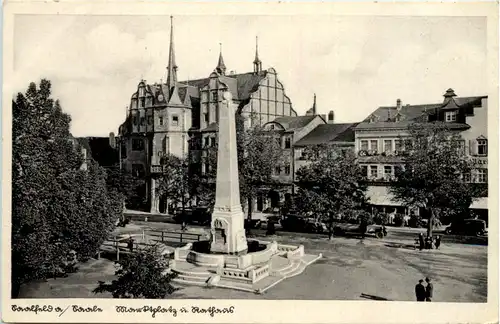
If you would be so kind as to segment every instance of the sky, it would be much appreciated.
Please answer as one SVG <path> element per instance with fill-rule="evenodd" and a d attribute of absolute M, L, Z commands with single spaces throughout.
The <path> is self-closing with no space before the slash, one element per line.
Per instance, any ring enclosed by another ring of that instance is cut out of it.
<path fill-rule="evenodd" d="M 301 15 L 238 16 L 176 15 L 174 19 L 174 38 L 179 80 L 206 78 L 214 69 L 218 61 L 220 43 L 227 70 L 241 73 L 253 71 L 253 61 L 255 53 L 255 36 L 259 37 L 259 54 L 264 69 L 274 67 L 294 108 L 301 116 L 312 106 L 313 96 L 316 92 L 318 113 L 325 114 L 334 110 L 336 122 L 356 122 L 365 118 L 379 106 L 394 105 L 399 97 L 404 104 L 441 103 L 445 89 L 453 88 L 458 96 L 487 95 L 486 34 L 486 19 L 482 17 L 430 17 Z M 168 57 L 170 30 L 170 16 L 16 15 L 14 25 L 14 91 L 24 92 L 30 83 L 46 78 L 52 81 L 53 97 L 59 99 L 63 108 L 72 118 L 71 132 L 76 136 L 105 136 L 116 131 L 125 118 L 126 109 L 141 77 L 151 84 L 165 79 Z"/>

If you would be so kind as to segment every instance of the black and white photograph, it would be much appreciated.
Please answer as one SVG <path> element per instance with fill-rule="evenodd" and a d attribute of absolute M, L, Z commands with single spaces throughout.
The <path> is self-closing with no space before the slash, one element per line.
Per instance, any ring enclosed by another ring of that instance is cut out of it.
<path fill-rule="evenodd" d="M 324 3 L 247 6 L 200 3 L 185 6 L 144 2 L 129 6 L 80 9 L 63 1 L 46 5 L 47 13 L 11 8 L 4 24 L 3 154 L 3 278 L 10 284 L 2 289 L 4 321 L 80 321 L 96 322 L 183 321 L 184 311 L 195 321 L 263 322 L 267 309 L 238 306 L 252 300 L 270 308 L 274 322 L 338 322 L 349 321 L 422 322 L 443 307 L 454 307 L 435 321 L 472 322 L 474 313 L 458 318 L 470 306 L 480 320 L 498 321 L 498 2 L 460 6 L 451 2 L 417 12 L 401 2 L 397 14 L 384 14 L 382 8 L 356 6 L 348 10 Z M 344 308 L 339 302 L 351 301 L 349 312 L 364 314 L 333 318 L 328 312 Z M 414 308 L 407 316 L 388 312 L 400 305 Z"/>

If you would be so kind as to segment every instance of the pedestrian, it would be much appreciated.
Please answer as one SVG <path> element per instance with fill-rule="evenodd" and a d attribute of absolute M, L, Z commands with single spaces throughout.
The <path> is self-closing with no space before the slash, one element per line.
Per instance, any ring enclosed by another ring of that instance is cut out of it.
<path fill-rule="evenodd" d="M 266 235 L 275 235 L 275 226 L 273 221 L 268 219 Z"/>
<path fill-rule="evenodd" d="M 128 241 L 128 242 L 127 246 L 130 252 L 133 252 L 134 239 L 131 236 Z"/>
<path fill-rule="evenodd" d="M 367 221 L 365 217 L 363 216 L 362 216 L 359 229 L 363 240 L 365 237 L 365 236 L 367 229 Z"/>
<path fill-rule="evenodd" d="M 435 241 L 435 245 L 436 249 L 439 249 L 441 242 L 441 237 L 438 235 L 437 234 Z"/>
<path fill-rule="evenodd" d="M 426 300 L 426 289 L 423 284 L 423 281 L 425 280 L 420 279 L 418 283 L 415 287 L 416 300 L 422 302 Z"/>
<path fill-rule="evenodd" d="M 419 249 L 422 250 L 424 249 L 424 238 L 422 233 L 419 233 L 419 239 L 418 237 L 419 243 Z"/>
<path fill-rule="evenodd" d="M 425 296 L 426 296 L 425 300 L 428 302 L 429 302 L 433 301 L 431 300 L 433 296 L 433 284 L 431 283 L 431 279 L 427 277 L 425 280 L 427 284 L 427 285 L 425 288 L 425 292 L 426 292 Z"/>

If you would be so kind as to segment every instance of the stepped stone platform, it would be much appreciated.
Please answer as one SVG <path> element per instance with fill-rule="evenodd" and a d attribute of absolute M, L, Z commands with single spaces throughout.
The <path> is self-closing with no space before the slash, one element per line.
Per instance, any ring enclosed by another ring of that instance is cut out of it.
<path fill-rule="evenodd" d="M 242 268 L 227 263 L 217 264 L 212 261 L 219 255 L 204 255 L 191 251 L 191 245 L 176 249 L 174 253 L 174 258 L 170 261 L 170 270 L 178 275 L 172 282 L 181 285 L 190 285 L 225 288 L 256 293 L 263 293 L 285 279 L 299 275 L 305 270 L 307 266 L 322 258 L 322 254 L 314 255 L 304 254 L 303 246 L 280 245 L 275 242 L 259 242 L 268 246 L 266 250 L 247 254 L 254 260 L 249 266 Z"/>

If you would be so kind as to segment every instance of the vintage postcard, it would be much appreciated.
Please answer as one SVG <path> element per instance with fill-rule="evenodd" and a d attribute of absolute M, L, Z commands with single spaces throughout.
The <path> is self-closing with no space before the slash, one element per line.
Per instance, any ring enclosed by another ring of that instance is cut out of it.
<path fill-rule="evenodd" d="M 241 2 L 105 1 L 5 1 L 3 25 L 2 321 L 15 323 L 498 323 L 498 2 L 458 3 Z"/>

